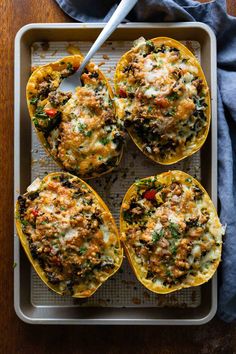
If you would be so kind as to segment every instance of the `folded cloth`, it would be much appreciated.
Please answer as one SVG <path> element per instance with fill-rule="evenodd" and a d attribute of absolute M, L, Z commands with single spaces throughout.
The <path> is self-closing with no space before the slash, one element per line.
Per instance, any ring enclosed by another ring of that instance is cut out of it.
<path fill-rule="evenodd" d="M 236 18 L 226 14 L 226 4 L 225 0 L 217 0 L 207 3 L 200 3 L 190 0 L 140 0 L 127 17 L 127 21 L 149 21 L 158 22 L 163 21 L 167 22 L 176 21 L 200 21 L 209 25 L 214 31 L 217 37 L 218 53 L 218 169 L 218 192 L 220 204 L 220 215 L 222 223 L 227 225 L 227 229 L 224 242 L 223 253 L 223 261 L 221 265 L 221 273 L 219 289 L 219 301 L 218 314 L 220 318 L 228 322 L 232 321 L 236 321 L 236 192 L 234 188 L 236 185 L 236 175 L 235 171 L 236 167 Z M 56 0 L 62 9 L 75 20 L 85 22 L 106 22 L 110 17 L 114 11 L 119 1 L 111 0 Z"/>

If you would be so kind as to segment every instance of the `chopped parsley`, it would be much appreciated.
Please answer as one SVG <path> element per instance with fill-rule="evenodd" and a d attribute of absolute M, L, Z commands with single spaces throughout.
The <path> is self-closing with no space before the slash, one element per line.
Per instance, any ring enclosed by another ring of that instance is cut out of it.
<path fill-rule="evenodd" d="M 168 110 L 164 113 L 164 116 L 174 116 L 176 112 L 176 109 L 174 108 L 172 108 Z"/>
<path fill-rule="evenodd" d="M 171 94 L 167 96 L 168 100 L 173 101 L 177 100 L 179 97 L 179 96 L 176 92 L 172 92 Z"/>
<path fill-rule="evenodd" d="M 196 96 L 192 98 L 194 99 L 193 100 L 195 104 L 197 110 L 204 110 L 205 108 L 206 106 L 207 108 L 207 103 L 205 102 L 205 98 L 203 97 Z"/>
<path fill-rule="evenodd" d="M 150 178 L 139 180 L 139 179 L 135 182 L 136 186 L 140 186 L 138 187 L 142 186 L 153 187 L 156 180 L 156 177 L 152 177 Z"/>
<path fill-rule="evenodd" d="M 68 62 L 67 65 L 67 70 L 71 73 L 74 71 L 72 63 Z"/>
<path fill-rule="evenodd" d="M 155 47 L 153 42 L 151 40 L 147 40 L 146 42 L 146 46 L 148 46 L 151 51 L 153 51 Z"/>
<path fill-rule="evenodd" d="M 106 145 L 110 142 L 110 139 L 106 137 L 103 137 L 103 138 L 99 140 L 101 144 Z"/>
<path fill-rule="evenodd" d="M 30 104 L 35 105 L 36 105 L 36 104 L 38 101 L 38 97 L 32 97 L 30 100 Z"/>
<path fill-rule="evenodd" d="M 86 130 L 87 125 L 83 123 L 79 122 L 77 126 L 79 131 L 79 132 L 84 133 L 85 128 Z"/>
<path fill-rule="evenodd" d="M 164 236 L 164 231 L 162 228 L 159 232 L 155 231 L 152 233 L 152 239 L 153 243 L 155 243 L 160 240 L 160 238 Z"/>
<path fill-rule="evenodd" d="M 166 270 L 166 276 L 168 277 L 172 277 L 173 276 L 170 270 Z"/>
<path fill-rule="evenodd" d="M 177 253 L 177 247 L 174 245 L 175 246 L 171 247 L 171 252 L 173 255 L 174 257 Z"/>
<path fill-rule="evenodd" d="M 43 106 L 40 106 L 36 108 L 34 116 L 37 118 L 45 119 L 49 119 L 48 115 L 45 113 L 44 108 Z"/>
<path fill-rule="evenodd" d="M 87 131 L 85 134 L 86 137 L 91 137 L 92 135 L 92 131 L 90 130 L 91 131 Z"/>
<path fill-rule="evenodd" d="M 20 220 L 23 225 L 24 226 L 28 226 L 29 224 L 29 222 L 27 220 L 23 219 Z"/>
<path fill-rule="evenodd" d="M 87 247 L 82 247 L 84 246 L 80 247 L 79 251 L 79 255 L 82 255 L 86 253 L 87 249 Z"/>
<path fill-rule="evenodd" d="M 187 178 L 186 177 L 185 182 L 191 183 L 192 181 L 192 179 L 191 178 Z"/>
<path fill-rule="evenodd" d="M 178 238 L 180 233 L 179 230 L 179 228 L 177 224 L 171 222 L 168 228 L 169 228 L 169 232 L 170 231 L 172 236 L 174 237 L 172 238 Z"/>

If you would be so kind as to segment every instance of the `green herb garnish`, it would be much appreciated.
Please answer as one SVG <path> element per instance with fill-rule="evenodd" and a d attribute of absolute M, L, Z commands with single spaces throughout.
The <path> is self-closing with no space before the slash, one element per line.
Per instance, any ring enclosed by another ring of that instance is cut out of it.
<path fill-rule="evenodd" d="M 177 248 L 178 247 L 174 246 L 171 248 L 171 252 L 173 255 L 174 257 L 177 253 Z"/>
<path fill-rule="evenodd" d="M 192 182 L 192 178 L 187 178 L 186 177 L 185 182 L 191 183 Z"/>
<path fill-rule="evenodd" d="M 179 96 L 176 92 L 172 92 L 171 94 L 167 96 L 168 100 L 173 101 L 177 100 L 179 97 Z"/>
<path fill-rule="evenodd" d="M 152 239 L 153 243 L 155 243 L 160 240 L 160 238 L 164 236 L 164 231 L 162 228 L 159 232 L 155 231 L 152 233 Z"/>
<path fill-rule="evenodd" d="M 102 145 L 107 145 L 110 141 L 110 139 L 106 137 L 105 137 L 101 139 L 100 138 L 100 143 L 104 144 Z"/>
<path fill-rule="evenodd" d="M 177 224 L 171 222 L 168 228 L 169 228 L 170 231 L 172 236 L 174 237 L 172 238 L 178 238 L 180 233 L 179 230 L 179 228 Z"/>
<path fill-rule="evenodd" d="M 24 226 L 28 226 L 29 224 L 29 222 L 27 220 L 23 219 L 20 220 L 23 225 Z"/>
<path fill-rule="evenodd" d="M 152 177 L 150 178 L 149 178 L 141 180 L 137 179 L 139 180 L 135 181 L 136 186 L 145 186 L 150 187 L 154 186 L 155 180 L 156 182 L 156 177 Z"/>
<path fill-rule="evenodd" d="M 91 131 L 87 131 L 85 134 L 86 137 L 91 137 L 92 135 L 92 131 L 90 130 Z"/>
<path fill-rule="evenodd" d="M 166 272 L 166 276 L 171 277 L 172 277 L 172 274 L 170 270 L 167 270 Z"/>
<path fill-rule="evenodd" d="M 40 106 L 36 108 L 34 116 L 37 118 L 45 119 L 49 119 L 48 115 L 45 113 L 44 108 L 43 106 Z"/>
<path fill-rule="evenodd" d="M 79 122 L 77 126 L 79 131 L 82 133 L 84 133 L 84 131 L 87 126 L 86 124 L 82 123 Z"/>
<path fill-rule="evenodd" d="M 146 43 L 146 45 L 151 49 L 149 50 L 153 51 L 155 47 L 153 42 L 151 40 L 147 40 Z"/>
<path fill-rule="evenodd" d="M 32 97 L 30 100 L 30 104 L 35 105 L 37 103 L 38 99 L 38 97 Z"/>
<path fill-rule="evenodd" d="M 195 103 L 197 111 L 198 110 L 204 110 L 205 108 L 206 106 L 207 108 L 207 102 L 206 104 L 205 99 L 206 98 L 197 96 L 193 98 L 194 103 Z"/>
<path fill-rule="evenodd" d="M 74 71 L 72 63 L 68 62 L 67 65 L 67 69 L 70 73 Z"/>
<path fill-rule="evenodd" d="M 79 255 L 83 255 L 87 250 L 87 247 L 82 247 L 84 246 L 80 247 L 79 251 Z"/>
<path fill-rule="evenodd" d="M 176 109 L 174 108 L 170 109 L 163 115 L 168 116 L 174 116 L 176 112 Z"/>

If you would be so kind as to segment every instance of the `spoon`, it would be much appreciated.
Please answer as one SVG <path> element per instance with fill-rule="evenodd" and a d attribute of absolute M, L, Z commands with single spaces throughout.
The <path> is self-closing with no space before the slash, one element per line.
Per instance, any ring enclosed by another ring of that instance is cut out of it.
<path fill-rule="evenodd" d="M 77 86 L 82 86 L 81 79 L 80 80 L 81 75 L 91 58 L 97 51 L 105 41 L 110 35 L 117 27 L 122 21 L 134 6 L 138 0 L 122 0 L 110 19 L 101 32 L 94 43 L 85 57 L 78 70 L 72 75 L 62 80 L 58 90 L 65 93 L 70 91 L 74 91 Z"/>

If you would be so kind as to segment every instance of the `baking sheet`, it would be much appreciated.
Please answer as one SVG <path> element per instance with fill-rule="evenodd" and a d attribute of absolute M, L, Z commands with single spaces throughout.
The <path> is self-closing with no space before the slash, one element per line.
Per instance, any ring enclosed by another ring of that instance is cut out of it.
<path fill-rule="evenodd" d="M 62 297 L 49 290 L 41 281 L 32 268 L 31 271 L 31 303 L 36 307 L 52 306 L 87 307 L 178 307 L 192 308 L 198 307 L 201 302 L 201 287 L 185 289 L 170 294 L 162 295 L 158 295 L 151 292 L 146 289 L 137 281 L 127 261 L 125 259 L 120 270 L 104 284 L 103 284 L 93 296 L 87 299 L 74 299 L 68 296 Z M 142 154 L 127 136 L 126 144 L 123 157 L 121 163 L 117 169 L 112 173 L 88 182 L 98 192 L 108 205 L 118 225 L 119 223 L 119 211 L 121 202 L 126 191 L 136 178 L 140 178 L 145 177 L 166 171 L 170 169 L 179 169 L 191 174 L 199 180 L 201 175 L 201 166 L 200 153 L 196 153 L 191 157 L 171 166 L 163 166 L 155 164 Z M 86 54 L 93 42 L 36 42 L 31 45 L 31 64 L 33 68 L 45 64 L 58 60 L 64 56 L 70 55 L 69 52 L 71 47 L 78 47 L 83 54 Z M 133 41 L 108 41 L 101 48 L 94 57 L 93 60 L 110 80 L 111 84 L 113 79 L 115 66 L 122 54 L 131 48 Z M 47 173 L 58 171 L 58 167 L 52 159 L 48 157 L 43 148 L 39 142 L 33 129 L 32 130 L 32 146 L 31 177 L 32 181 L 37 177 L 43 178 Z M 196 41 L 182 41 L 200 60 L 200 55 L 201 51 L 200 44 Z"/>

